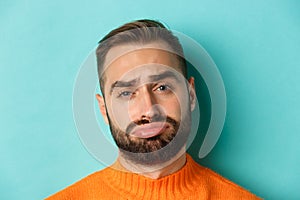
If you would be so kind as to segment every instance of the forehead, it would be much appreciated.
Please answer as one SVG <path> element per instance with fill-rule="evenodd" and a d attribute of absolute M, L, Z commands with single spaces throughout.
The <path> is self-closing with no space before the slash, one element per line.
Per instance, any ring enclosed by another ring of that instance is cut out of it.
<path fill-rule="evenodd" d="M 158 52 L 169 52 L 171 56 L 171 52 L 173 52 L 175 56 L 176 52 L 175 52 L 171 49 L 167 43 L 163 41 L 158 41 L 160 42 L 155 42 L 147 44 L 140 45 L 138 44 L 129 44 L 119 45 L 111 48 L 108 52 L 105 57 L 105 62 L 103 63 L 104 69 L 105 70 L 113 64 L 113 63 L 118 61 L 127 56 L 139 53 L 141 54 L 145 53 L 146 54 L 148 49 L 148 53 L 151 54 L 149 53 L 155 54 L 155 49 L 157 53 Z M 125 58 L 128 59 L 130 58 Z"/>
<path fill-rule="evenodd" d="M 104 70 L 105 82 L 105 88 L 111 83 L 122 79 L 125 77 L 140 76 L 144 76 L 162 73 L 164 70 L 165 72 L 167 67 L 175 70 L 181 73 L 179 62 L 175 54 L 171 53 L 166 44 L 161 43 L 155 43 L 141 46 L 135 45 L 126 45 L 114 47 L 107 53 L 106 60 L 104 64 L 105 68 Z M 143 70 L 137 70 L 138 68 Z M 130 74 L 130 76 L 127 75 Z"/>

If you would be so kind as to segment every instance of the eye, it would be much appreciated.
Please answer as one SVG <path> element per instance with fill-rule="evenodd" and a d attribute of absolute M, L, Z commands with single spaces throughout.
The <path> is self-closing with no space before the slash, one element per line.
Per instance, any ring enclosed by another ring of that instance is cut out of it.
<path fill-rule="evenodd" d="M 170 87 L 169 86 L 165 84 L 163 84 L 159 85 L 156 89 L 158 91 L 165 91 L 170 90 Z"/>
<path fill-rule="evenodd" d="M 121 91 L 118 95 L 118 97 L 128 97 L 132 96 L 133 92 L 129 91 Z"/>

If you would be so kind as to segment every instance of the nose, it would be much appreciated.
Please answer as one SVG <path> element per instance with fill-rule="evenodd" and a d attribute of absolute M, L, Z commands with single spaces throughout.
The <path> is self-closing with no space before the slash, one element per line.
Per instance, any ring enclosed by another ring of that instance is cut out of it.
<path fill-rule="evenodd" d="M 151 118 L 155 118 L 154 117 L 162 114 L 162 110 L 160 105 L 151 89 L 147 85 L 143 85 L 145 86 L 140 87 L 134 99 L 131 101 L 129 109 L 130 116 L 132 121 L 140 120 L 145 118 L 151 121 Z"/>

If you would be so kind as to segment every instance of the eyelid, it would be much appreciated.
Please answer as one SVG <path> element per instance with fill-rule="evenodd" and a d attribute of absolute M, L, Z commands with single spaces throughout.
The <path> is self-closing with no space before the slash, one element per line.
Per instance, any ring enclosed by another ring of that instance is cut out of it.
<path fill-rule="evenodd" d="M 132 94 L 132 92 L 128 91 L 123 91 L 119 92 L 118 96 L 120 97 L 122 95 L 126 92 L 130 94 Z M 127 96 L 129 96 L 128 94 Z"/>
<path fill-rule="evenodd" d="M 158 83 L 154 85 L 154 90 L 158 90 L 161 86 L 165 86 L 167 89 L 171 89 L 172 91 L 172 87 L 171 84 L 164 82 L 160 82 L 162 83 Z"/>
<path fill-rule="evenodd" d="M 122 98 L 131 97 L 134 92 L 134 90 L 129 88 L 125 88 L 127 89 L 121 89 L 117 91 L 115 91 L 117 99 L 118 98 Z M 131 94 L 127 95 L 124 96 L 122 95 L 126 92 L 130 93 Z"/>

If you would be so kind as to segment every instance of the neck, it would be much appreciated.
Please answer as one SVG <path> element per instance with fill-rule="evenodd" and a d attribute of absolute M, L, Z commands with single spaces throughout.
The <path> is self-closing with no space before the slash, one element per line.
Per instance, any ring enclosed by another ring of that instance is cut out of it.
<path fill-rule="evenodd" d="M 180 152 L 175 156 L 168 161 L 163 163 L 152 165 L 151 166 L 147 165 L 138 165 L 135 163 L 131 162 L 127 159 L 123 158 L 122 155 L 119 155 L 118 160 L 123 169 L 125 167 L 125 171 L 129 171 L 130 172 L 139 174 L 152 179 L 158 179 L 171 174 L 174 173 L 179 170 L 185 165 L 186 161 L 185 147 L 184 146 Z"/>

